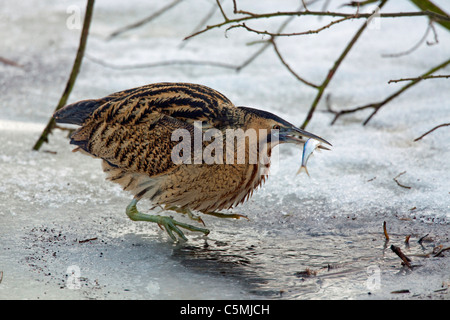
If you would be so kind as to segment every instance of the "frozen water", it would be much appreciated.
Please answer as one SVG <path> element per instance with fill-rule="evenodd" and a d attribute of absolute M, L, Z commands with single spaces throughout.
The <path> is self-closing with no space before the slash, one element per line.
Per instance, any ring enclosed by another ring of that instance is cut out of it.
<path fill-rule="evenodd" d="M 316 153 L 307 164 L 311 177 L 294 175 L 300 165 L 301 149 L 282 145 L 268 181 L 249 202 L 233 210 L 248 216 L 250 220 L 226 221 L 209 217 L 203 218 L 212 232 L 207 240 L 189 232 L 189 242 L 174 244 L 155 225 L 131 222 L 124 213 L 131 196 L 105 180 L 98 160 L 72 153 L 65 132 L 56 130 L 41 152 L 32 152 L 31 148 L 50 116 L 64 88 L 79 41 L 79 31 L 66 28 L 67 8 L 73 4 L 84 10 L 85 1 L 28 1 L 26 6 L 3 0 L 0 19 L 1 55 L 22 65 L 18 68 L 0 64 L 0 235 L 1 298 L 80 299 L 200 299 L 289 298 L 293 299 L 416 298 L 449 298 L 448 288 L 450 264 L 449 257 L 422 258 L 415 255 L 429 252 L 440 245 L 449 247 L 450 193 L 450 155 L 448 127 L 442 128 L 414 143 L 415 138 L 435 126 L 450 120 L 450 87 L 447 79 L 424 81 L 385 106 L 364 128 L 361 123 L 370 113 L 364 112 L 343 117 L 330 127 L 331 115 L 325 112 L 325 104 L 321 103 L 308 129 L 331 142 L 334 150 Z M 191 31 L 214 2 L 186 1 L 154 22 L 109 41 L 104 41 L 109 33 L 156 10 L 159 3 L 111 1 L 96 1 L 87 54 L 111 63 L 126 65 L 176 59 L 203 60 L 239 64 L 258 49 L 257 45 L 247 46 L 248 42 L 262 39 L 241 30 L 215 30 L 193 39 L 180 49 L 181 39 Z M 316 91 L 299 83 L 281 65 L 271 48 L 239 73 L 221 68 L 201 66 L 179 66 L 124 70 L 107 69 L 86 58 L 69 102 L 103 96 L 116 91 L 155 82 L 178 81 L 201 83 L 221 91 L 235 103 L 272 111 L 294 123 L 302 123 Z M 382 100 L 405 83 L 387 85 L 388 80 L 419 75 L 448 58 L 450 34 L 437 25 L 439 43 L 432 46 L 423 45 L 413 53 L 401 58 L 382 58 L 382 54 L 405 51 L 419 40 L 428 25 L 425 18 L 382 19 L 378 28 L 367 29 L 339 70 L 328 89 L 334 109 L 343 109 Z M 314 83 L 320 82 L 362 21 L 353 21 L 340 24 L 318 35 L 278 39 L 277 44 L 291 67 Z M 299 1 L 257 1 L 247 8 L 260 12 L 295 9 Z M 392 244 L 399 245 L 419 266 L 408 272 L 400 267 L 400 259 L 388 248 Z M 285 32 L 302 30 L 308 21 L 318 27 L 327 20 L 303 19 L 291 23 Z M 385 12 L 416 10 L 406 2 L 389 2 Z M 282 19 L 256 22 L 255 27 L 275 29 Z M 386 246 L 382 229 L 383 220 L 387 222 L 391 240 Z M 432 239 L 419 245 L 417 240 L 428 233 Z M 447 1 L 434 1 L 449 13 Z M 396 295 L 390 292 L 408 289 L 410 294 Z M 403 244 L 406 235 L 411 235 L 410 248 Z M 410 190 L 400 186 L 392 179 L 403 173 L 397 180 Z"/>

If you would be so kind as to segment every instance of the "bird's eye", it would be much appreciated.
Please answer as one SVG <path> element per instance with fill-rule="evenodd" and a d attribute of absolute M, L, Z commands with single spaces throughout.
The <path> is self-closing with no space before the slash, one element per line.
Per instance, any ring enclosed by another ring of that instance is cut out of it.
<path fill-rule="evenodd" d="M 281 127 L 277 124 L 275 124 L 272 129 L 279 130 L 280 128 Z"/>

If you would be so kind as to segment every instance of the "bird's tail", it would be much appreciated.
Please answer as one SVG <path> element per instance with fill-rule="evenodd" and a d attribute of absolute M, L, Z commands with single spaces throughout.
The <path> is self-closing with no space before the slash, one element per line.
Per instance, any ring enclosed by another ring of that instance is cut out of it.
<path fill-rule="evenodd" d="M 103 104 L 98 100 L 92 99 L 90 100 L 83 100 L 66 106 L 60 109 L 53 114 L 53 119 L 54 117 L 57 123 L 65 123 L 69 124 L 82 125 L 84 122 L 92 113 Z"/>

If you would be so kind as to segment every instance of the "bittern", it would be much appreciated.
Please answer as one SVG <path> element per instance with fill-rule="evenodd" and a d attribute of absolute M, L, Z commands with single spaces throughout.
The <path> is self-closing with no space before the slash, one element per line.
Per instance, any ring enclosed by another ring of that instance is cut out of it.
<path fill-rule="evenodd" d="M 176 241 L 174 233 L 186 241 L 183 229 L 209 234 L 208 229 L 180 222 L 169 216 L 141 213 L 137 208 L 138 201 L 144 198 L 149 199 L 154 206 L 186 214 L 193 219 L 203 222 L 200 217 L 191 212 L 195 211 L 220 217 L 241 218 L 239 214 L 226 214 L 219 211 L 232 208 L 245 201 L 253 194 L 253 190 L 261 185 L 267 177 L 272 148 L 281 143 L 304 143 L 304 137 L 312 138 L 324 143 L 330 144 L 316 135 L 300 129 L 272 113 L 247 107 L 237 107 L 221 93 L 202 85 L 186 83 L 156 83 L 111 94 L 103 98 L 80 101 L 66 106 L 54 113 L 54 117 L 57 123 L 81 125 L 71 136 L 70 143 L 77 146 L 74 150 L 102 159 L 102 167 L 109 180 L 118 184 L 135 196 L 126 209 L 126 213 L 133 221 L 150 221 L 164 227 L 170 237 Z M 245 143 L 225 143 L 227 134 L 238 130 L 247 134 L 243 135 Z M 199 147 L 205 151 L 214 143 L 215 148 L 209 148 L 213 161 L 195 150 L 193 146 L 198 132 L 202 138 Z M 255 152 L 262 154 L 264 149 L 265 157 L 256 157 L 257 161 L 250 161 Z M 214 134 L 205 140 L 206 131 L 213 129 Z M 247 132 L 253 132 L 255 139 L 251 139 Z M 180 133 L 187 134 L 180 143 Z M 217 142 L 222 142 L 223 146 L 218 146 Z"/>

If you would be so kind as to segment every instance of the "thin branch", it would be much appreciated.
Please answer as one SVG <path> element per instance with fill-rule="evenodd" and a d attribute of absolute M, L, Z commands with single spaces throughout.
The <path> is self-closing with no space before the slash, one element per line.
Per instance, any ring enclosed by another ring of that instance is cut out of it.
<path fill-rule="evenodd" d="M 120 28 L 112 33 L 108 36 L 108 40 L 110 40 L 115 37 L 127 31 L 140 27 L 145 24 L 150 22 L 164 13 L 177 5 L 183 1 L 184 0 L 174 0 L 174 1 L 163 7 L 159 10 L 153 13 L 149 16 L 134 23 Z"/>
<path fill-rule="evenodd" d="M 410 265 L 411 259 L 406 256 L 401 250 L 400 248 L 393 245 L 390 246 L 391 250 L 395 253 L 402 259 L 404 265 L 411 269 L 411 263 Z"/>
<path fill-rule="evenodd" d="M 372 3 L 379 1 L 380 0 L 368 0 L 364 1 L 352 1 L 349 3 L 343 4 L 342 7 L 347 6 L 359 7 Z"/>
<path fill-rule="evenodd" d="M 162 61 L 150 63 L 132 64 L 126 65 L 112 64 L 86 54 L 86 58 L 91 61 L 102 66 L 113 69 L 118 70 L 122 70 L 139 69 L 159 67 L 174 65 L 187 65 L 210 66 L 224 68 L 238 71 L 240 66 L 219 62 L 211 61 L 182 60 L 172 60 Z"/>
<path fill-rule="evenodd" d="M 302 125 L 301 126 L 302 129 L 305 129 L 311 119 L 316 108 L 326 88 L 342 62 L 350 51 L 363 32 L 366 28 L 368 24 L 364 23 L 358 30 L 335 62 L 333 66 L 329 71 L 328 74 L 322 84 L 318 87 L 318 92 Z M 379 11 L 384 6 L 387 0 L 383 0 L 378 7 Z"/>
<path fill-rule="evenodd" d="M 223 17 L 225 21 L 229 21 L 229 20 L 224 11 L 220 3 L 220 0 L 216 0 L 217 6 L 218 6 Z"/>
<path fill-rule="evenodd" d="M 209 12 L 202 18 L 199 24 L 195 27 L 191 33 L 194 33 L 202 29 L 203 27 L 211 18 L 216 12 L 218 8 L 218 6 L 214 4 L 211 8 Z M 187 41 L 183 41 L 180 46 L 180 48 L 184 47 L 187 43 Z"/>
<path fill-rule="evenodd" d="M 271 39 L 267 41 L 266 40 L 264 45 L 245 61 L 238 67 L 237 71 L 239 71 L 248 65 L 253 61 L 260 55 L 272 44 Z M 277 31 L 279 33 L 283 31 L 287 26 L 295 17 L 291 16 L 290 16 L 280 25 Z"/>
<path fill-rule="evenodd" d="M 66 103 L 74 86 L 75 82 L 81 66 L 85 49 L 89 32 L 89 29 L 92 17 L 94 5 L 95 0 L 88 0 L 87 3 L 85 16 L 78 49 L 71 73 L 70 75 L 64 91 L 61 97 L 55 110 L 56 111 L 64 106 Z M 53 116 L 49 121 L 47 125 L 39 138 L 32 149 L 38 151 L 44 142 L 48 142 L 48 136 L 51 132 L 55 125 L 55 121 Z"/>
<path fill-rule="evenodd" d="M 382 101 L 350 109 L 338 111 L 330 111 L 336 115 L 330 124 L 334 124 L 341 115 L 352 113 L 371 108 L 374 109 L 370 116 L 363 122 L 363 125 L 366 125 L 381 108 L 386 104 L 401 94 L 414 85 L 418 83 L 424 79 L 424 78 L 429 76 L 433 73 L 445 67 L 450 63 L 450 59 L 446 61 L 435 67 L 434 67 L 425 73 L 411 81 L 411 82 L 401 88 L 386 98 Z"/>
<path fill-rule="evenodd" d="M 388 83 L 388 84 L 401 82 L 402 81 L 407 81 L 422 80 L 431 79 L 446 78 L 450 78 L 450 75 L 428 75 L 430 76 L 426 76 L 411 78 L 405 78 L 393 80 L 389 80 Z"/>
<path fill-rule="evenodd" d="M 286 62 L 279 51 L 274 39 L 273 37 L 271 40 L 271 42 L 272 44 L 275 51 L 275 52 L 282 63 L 295 78 L 305 84 L 314 88 L 318 88 L 320 87 L 304 79 L 297 74 Z"/>
<path fill-rule="evenodd" d="M 420 140 L 427 135 L 439 128 L 447 126 L 450 126 L 450 123 L 443 123 L 445 124 L 441 124 L 435 127 L 423 134 L 419 137 L 413 140 L 415 141 L 415 142 Z"/>
<path fill-rule="evenodd" d="M 402 184 L 398 181 L 398 178 L 402 175 L 406 173 L 406 171 L 404 171 L 400 173 L 395 177 L 393 179 L 397 184 L 399 186 L 403 188 L 410 189 L 412 188 L 410 186 L 406 186 Z"/>
<path fill-rule="evenodd" d="M 0 62 L 7 65 L 15 67 L 22 68 L 23 66 L 19 64 L 14 61 L 10 60 L 0 56 Z"/>
<path fill-rule="evenodd" d="M 352 19 L 353 18 L 347 17 L 346 17 L 339 19 L 335 20 L 328 24 L 323 26 L 323 27 L 317 29 L 305 31 L 303 32 L 283 33 L 277 32 L 279 33 L 274 33 L 267 31 L 263 31 L 254 29 L 249 27 L 244 23 L 231 26 L 227 29 L 227 31 L 234 28 L 244 28 L 248 31 L 253 32 L 257 34 L 268 35 L 274 37 L 285 36 L 289 37 L 290 36 L 296 36 L 303 35 L 316 34 L 326 29 L 327 29 L 336 24 Z"/>
<path fill-rule="evenodd" d="M 243 17 L 233 19 L 229 19 L 217 24 L 207 26 L 203 29 L 186 37 L 185 40 L 201 34 L 212 29 L 218 28 L 231 23 L 239 23 L 250 20 L 264 19 L 282 16 L 323 16 L 340 17 L 352 19 L 365 19 L 372 18 L 373 13 L 355 13 L 357 14 L 350 13 L 314 11 L 301 11 L 281 12 L 277 12 L 262 14 L 257 14 L 240 10 L 235 13 L 246 15 Z M 427 16 L 437 21 L 450 21 L 450 17 L 446 15 L 441 14 L 428 10 L 424 10 L 426 11 L 410 12 L 378 13 L 377 18 L 413 17 L 423 16 Z"/>
<path fill-rule="evenodd" d="M 409 49 L 405 51 L 397 53 L 389 54 L 382 54 L 381 56 L 386 58 L 387 57 L 399 57 L 405 55 L 407 55 L 413 52 L 421 46 L 426 40 L 431 29 L 434 33 L 435 38 L 436 42 L 432 44 L 437 44 L 437 35 L 433 25 L 433 21 L 430 19 L 428 26 L 425 33 L 419 41 L 413 46 Z M 427 42 L 428 45 L 431 45 L 431 43 Z"/>

